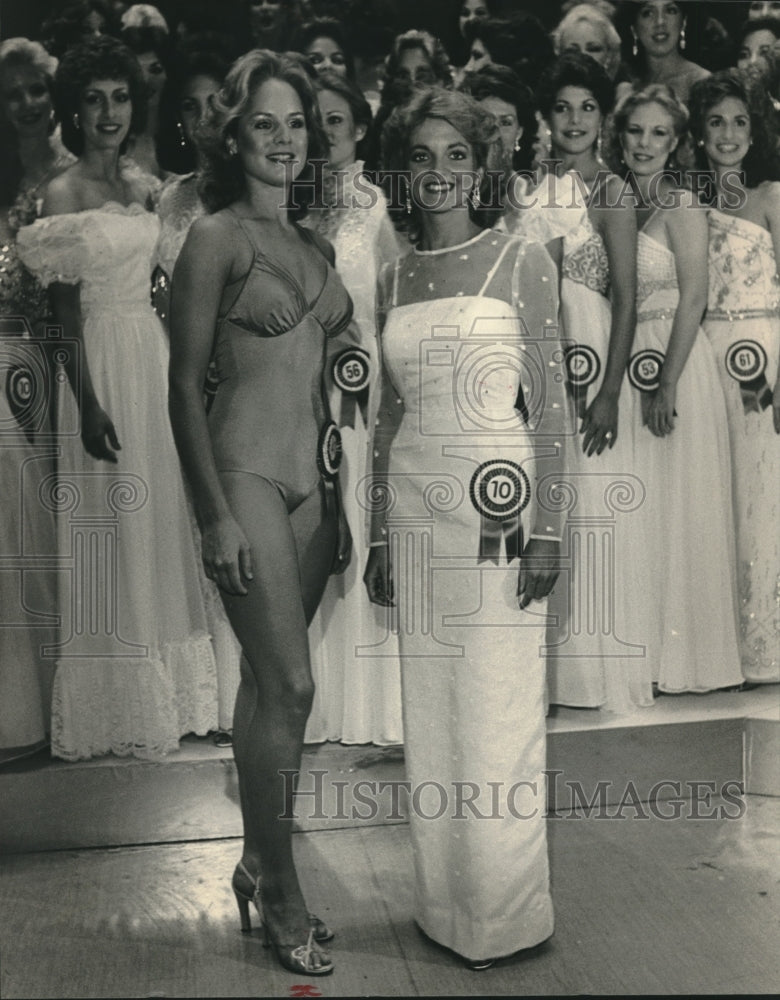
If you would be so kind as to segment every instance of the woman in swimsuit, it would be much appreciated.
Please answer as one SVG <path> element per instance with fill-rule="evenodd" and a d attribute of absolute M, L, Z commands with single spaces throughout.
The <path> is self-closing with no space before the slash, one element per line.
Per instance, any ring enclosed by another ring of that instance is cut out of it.
<path fill-rule="evenodd" d="M 244 930 L 249 930 L 248 902 L 254 901 L 280 964 L 305 976 L 332 972 L 332 961 L 318 943 L 333 937 L 324 924 L 307 912 L 293 860 L 290 819 L 278 819 L 285 800 L 283 774 L 300 770 L 304 731 L 313 696 L 307 630 L 333 566 L 347 563 L 333 465 L 338 452 L 338 431 L 330 422 L 323 382 L 326 339 L 344 331 L 351 318 L 351 300 L 333 270 L 333 250 L 322 238 L 296 225 L 302 213 L 290 190 L 311 158 L 328 156 L 312 85 L 298 62 L 258 49 L 237 60 L 214 100 L 204 142 L 203 201 L 212 213 L 194 222 L 175 268 L 172 288 L 170 412 L 177 444 L 192 490 L 202 536 L 205 573 L 219 584 L 230 621 L 243 648 L 242 675 L 234 718 L 234 742 L 244 826 L 244 853 L 232 879 Z M 220 382 L 208 417 L 202 405 L 202 385 L 213 353 Z"/>

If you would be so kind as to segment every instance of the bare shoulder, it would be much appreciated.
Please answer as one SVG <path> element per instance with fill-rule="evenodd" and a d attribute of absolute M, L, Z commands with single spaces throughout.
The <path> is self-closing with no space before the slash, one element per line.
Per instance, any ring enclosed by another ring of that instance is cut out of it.
<path fill-rule="evenodd" d="M 80 211 L 83 206 L 79 181 L 76 169 L 72 165 L 52 179 L 46 188 L 44 196 L 41 215 L 45 216 L 72 213 Z"/>
<path fill-rule="evenodd" d="M 780 182 L 776 181 L 763 181 L 756 189 L 756 194 L 762 208 L 768 216 L 776 216 L 780 209 Z"/>
<path fill-rule="evenodd" d="M 669 208 L 665 208 L 663 212 L 664 219 L 669 227 L 677 231 L 684 230 L 688 227 L 698 227 L 707 223 L 707 209 L 700 201 L 697 194 L 688 188 L 674 188 L 672 192 L 673 198 L 672 203 Z"/>

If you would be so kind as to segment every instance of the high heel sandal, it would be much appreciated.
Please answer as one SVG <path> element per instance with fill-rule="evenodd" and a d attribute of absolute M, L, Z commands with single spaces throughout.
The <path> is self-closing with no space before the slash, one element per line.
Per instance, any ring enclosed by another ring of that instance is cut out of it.
<path fill-rule="evenodd" d="M 262 924 L 263 920 L 260 884 L 260 877 L 253 878 L 243 862 L 239 862 L 234 871 L 232 882 L 232 886 L 238 906 L 241 920 L 241 929 L 243 933 L 250 933 L 252 928 L 249 913 L 249 902 L 254 904 Z M 335 935 L 322 920 L 312 913 L 308 913 L 313 939 L 318 943 L 325 943 L 333 939 Z M 242 878 L 248 885 L 240 883 Z"/>

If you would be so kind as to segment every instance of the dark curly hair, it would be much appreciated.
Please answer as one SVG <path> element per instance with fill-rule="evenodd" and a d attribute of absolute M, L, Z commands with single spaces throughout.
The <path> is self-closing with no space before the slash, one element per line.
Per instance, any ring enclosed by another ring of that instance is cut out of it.
<path fill-rule="evenodd" d="M 85 30 L 85 22 L 91 13 L 96 12 L 103 18 L 106 33 L 114 36 L 118 35 L 118 25 L 109 4 L 103 0 L 75 0 L 63 7 L 44 21 L 41 27 L 41 38 L 46 49 L 53 55 L 60 58 L 71 48 L 90 37 L 90 33 Z"/>
<path fill-rule="evenodd" d="M 200 195 L 208 211 L 216 212 L 238 200 L 246 190 L 245 174 L 239 157 L 229 155 L 226 145 L 226 139 L 236 136 L 239 121 L 257 88 L 267 81 L 274 79 L 287 83 L 298 95 L 303 109 L 308 139 L 307 163 L 292 189 L 289 205 L 289 216 L 295 220 L 302 218 L 313 195 L 311 177 L 314 172 L 311 161 L 328 159 L 329 145 L 322 124 L 318 103 L 311 78 L 296 53 L 278 54 L 266 49 L 254 49 L 242 56 L 232 65 L 219 92 L 215 95 L 206 121 L 196 137 L 204 157 L 204 167 L 199 186 Z"/>
<path fill-rule="evenodd" d="M 501 215 L 503 200 L 502 172 L 500 166 L 500 139 L 495 117 L 468 94 L 439 87 L 418 91 L 409 103 L 394 110 L 385 124 L 382 133 L 382 165 L 384 170 L 408 175 L 409 169 L 412 133 L 428 119 L 438 119 L 446 121 L 461 134 L 472 150 L 476 167 L 485 171 L 480 188 L 480 206 L 475 209 L 470 201 L 468 208 L 472 220 L 484 229 L 492 226 Z M 419 223 L 419 208 L 412 204 L 412 224 Z"/>
<path fill-rule="evenodd" d="M 64 146 L 79 157 L 84 151 L 84 140 L 82 131 L 74 125 L 74 115 L 79 112 L 84 92 L 91 83 L 98 80 L 122 81 L 127 83 L 131 98 L 132 116 L 128 136 L 142 133 L 146 119 L 146 90 L 142 70 L 134 53 L 117 39 L 107 35 L 96 35 L 70 49 L 61 59 L 55 77 L 55 109 L 61 125 L 61 135 Z"/>
<path fill-rule="evenodd" d="M 514 170 L 521 171 L 530 170 L 534 155 L 533 147 L 538 135 L 538 125 L 535 113 L 535 100 L 531 89 L 524 84 L 516 73 L 506 66 L 489 64 L 472 73 L 466 74 L 459 88 L 462 92 L 469 94 L 479 102 L 490 97 L 496 97 L 510 104 L 514 107 L 522 133 L 519 143 L 519 149 L 512 150 L 512 165 Z"/>
<path fill-rule="evenodd" d="M 599 106 L 602 116 L 606 116 L 613 108 L 615 95 L 615 86 L 603 66 L 590 56 L 577 52 L 567 52 L 560 56 L 543 74 L 539 81 L 536 91 L 537 104 L 544 118 L 548 118 L 561 90 L 569 86 L 589 91 Z"/>
<path fill-rule="evenodd" d="M 161 27 L 151 25 L 123 28 L 120 37 L 121 41 L 125 44 L 138 56 L 152 51 L 167 68 L 172 53 L 170 36 Z"/>
<path fill-rule="evenodd" d="M 698 143 L 704 140 L 707 114 L 718 104 L 729 97 L 744 103 L 749 116 L 752 142 L 742 164 L 745 186 L 752 189 L 767 180 L 775 181 L 780 180 L 780 162 L 777 151 L 778 136 L 774 123 L 773 109 L 765 88 L 759 80 L 750 84 L 745 76 L 737 70 L 731 69 L 718 72 L 694 84 L 689 94 L 690 127 L 696 146 L 695 152 L 697 168 L 709 170 L 710 166 L 704 150 Z"/>
<path fill-rule="evenodd" d="M 511 67 L 527 86 L 534 86 L 540 74 L 553 62 L 555 55 L 552 41 L 548 33 L 539 21 L 530 14 L 518 13 L 507 19 L 485 18 L 467 22 L 465 32 L 469 47 L 477 38 L 487 51 L 491 62 Z"/>
<path fill-rule="evenodd" d="M 637 19 L 643 7 L 649 0 L 620 0 L 615 16 L 615 26 L 621 38 L 623 62 L 633 76 L 642 77 L 646 70 L 646 59 L 641 45 L 637 43 L 637 55 L 633 51 L 635 44 L 633 30 Z M 685 58 L 697 63 L 702 59 L 700 50 L 707 18 L 704 7 L 698 0 L 675 0 L 682 13 L 684 19 L 686 38 Z"/>
<path fill-rule="evenodd" d="M 302 25 L 295 37 L 291 46 L 294 51 L 306 54 L 306 50 L 315 40 L 323 37 L 331 39 L 340 49 L 344 56 L 347 79 L 355 80 L 355 67 L 351 44 L 348 39 L 344 25 L 334 18 L 325 17 L 323 18 L 316 18 Z"/>
<path fill-rule="evenodd" d="M 210 34 L 193 36 L 178 48 L 170 65 L 167 78 L 160 100 L 160 125 L 157 140 L 158 158 L 162 169 L 183 175 L 194 170 L 196 166 L 196 150 L 194 145 L 183 137 L 180 127 L 182 94 L 189 81 L 198 76 L 208 77 L 221 85 L 230 67 L 232 60 L 229 55 L 229 40 Z"/>
<path fill-rule="evenodd" d="M 329 91 L 337 94 L 349 105 L 354 124 L 365 128 L 366 134 L 357 146 L 357 155 L 360 160 L 364 158 L 364 150 L 369 146 L 373 120 L 371 108 L 363 93 L 356 84 L 332 72 L 321 72 L 314 84 L 316 92 Z"/>

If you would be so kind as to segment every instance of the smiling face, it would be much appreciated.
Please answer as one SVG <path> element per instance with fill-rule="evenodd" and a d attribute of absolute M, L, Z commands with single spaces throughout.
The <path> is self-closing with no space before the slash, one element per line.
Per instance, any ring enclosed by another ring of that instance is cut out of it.
<path fill-rule="evenodd" d="M 768 68 L 767 56 L 771 51 L 777 39 L 773 31 L 762 29 L 750 33 L 745 37 L 738 54 L 737 65 L 740 70 L 753 65 L 758 67 L 763 71 Z"/>
<path fill-rule="evenodd" d="M 638 176 L 652 175 L 665 169 L 670 155 L 677 146 L 678 142 L 672 117 L 665 108 L 653 101 L 636 107 L 630 114 L 621 137 L 624 158 L 627 168 Z"/>
<path fill-rule="evenodd" d="M 653 57 L 667 56 L 677 49 L 684 22 L 684 17 L 680 6 L 672 0 L 647 0 L 641 6 L 634 23 L 634 30 L 638 40 L 647 54 Z"/>
<path fill-rule="evenodd" d="M 511 167 L 512 156 L 516 142 L 522 135 L 523 130 L 519 125 L 515 107 L 510 103 L 496 96 L 489 96 L 479 101 L 480 105 L 495 116 L 501 140 L 503 155 L 503 167 Z"/>
<path fill-rule="evenodd" d="M 474 180 L 476 165 L 472 148 L 462 134 L 446 120 L 429 118 L 411 132 L 410 143 L 409 165 L 413 195 L 418 206 L 424 211 L 430 211 L 438 214 L 467 208 L 466 196 L 471 190 Z"/>
<path fill-rule="evenodd" d="M 182 91 L 180 106 L 180 115 L 183 129 L 188 140 L 192 140 L 197 125 L 203 118 L 208 105 L 209 98 L 219 89 L 220 84 L 218 80 L 206 75 L 196 75 L 187 80 Z"/>
<path fill-rule="evenodd" d="M 551 110 L 549 124 L 553 151 L 570 156 L 580 155 L 592 149 L 597 142 L 602 120 L 602 115 L 599 106 L 592 93 L 588 90 L 580 87 L 566 86 L 561 89 Z"/>
<path fill-rule="evenodd" d="M 305 53 L 317 72 L 329 71 L 346 78 L 347 71 L 345 54 L 336 41 L 328 37 L 321 37 L 313 40 L 306 49 Z"/>
<path fill-rule="evenodd" d="M 749 111 L 744 102 L 737 98 L 729 97 L 714 105 L 707 113 L 704 120 L 703 149 L 712 167 L 726 167 L 738 169 L 748 153 L 751 139 L 751 127 Z"/>
<path fill-rule="evenodd" d="M 318 99 L 326 134 L 330 147 L 328 166 L 333 170 L 344 169 L 354 163 L 356 156 L 356 145 L 366 134 L 365 126 L 356 126 L 350 106 L 341 95 L 329 90 L 319 92 Z"/>
<path fill-rule="evenodd" d="M 607 67 L 610 55 L 606 42 L 600 29 L 585 19 L 580 19 L 565 29 L 560 38 L 560 45 L 561 53 L 574 51 L 589 55 L 603 66 Z"/>
<path fill-rule="evenodd" d="M 236 136 L 238 151 L 246 175 L 272 187 L 286 187 L 297 177 L 305 165 L 308 147 L 308 133 L 302 103 L 295 89 L 283 80 L 270 79 L 255 88 L 239 121 Z"/>
<path fill-rule="evenodd" d="M 117 80 L 94 80 L 84 89 L 79 110 L 79 126 L 83 136 L 85 149 L 111 151 L 119 148 L 128 136 L 132 118 L 132 105 L 130 89 L 127 81 Z"/>
<path fill-rule="evenodd" d="M 20 137 L 25 138 L 47 133 L 52 112 L 52 100 L 44 74 L 30 64 L 20 64 L 6 67 L 0 76 L 0 98 L 5 116 Z"/>
<path fill-rule="evenodd" d="M 484 0 L 465 0 L 462 4 L 459 16 L 459 27 L 461 35 L 465 36 L 465 27 L 467 23 L 488 17 L 489 13 Z"/>

